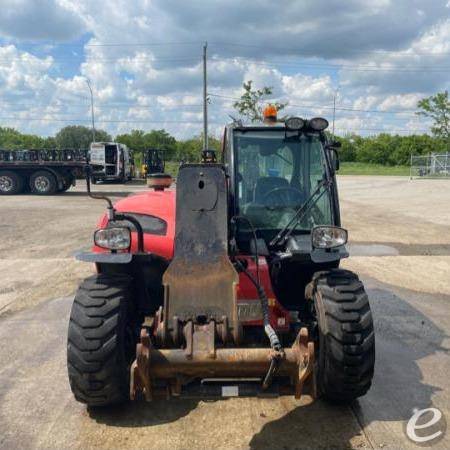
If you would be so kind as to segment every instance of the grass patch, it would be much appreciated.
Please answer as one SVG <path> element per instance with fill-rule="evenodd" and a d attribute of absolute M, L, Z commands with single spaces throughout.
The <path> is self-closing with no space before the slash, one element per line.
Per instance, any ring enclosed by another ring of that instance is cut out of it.
<path fill-rule="evenodd" d="M 341 162 L 340 166 L 340 170 L 338 172 L 339 175 L 374 175 L 397 176 L 410 176 L 410 166 L 386 166 L 378 164 L 365 163 L 353 162 Z"/>

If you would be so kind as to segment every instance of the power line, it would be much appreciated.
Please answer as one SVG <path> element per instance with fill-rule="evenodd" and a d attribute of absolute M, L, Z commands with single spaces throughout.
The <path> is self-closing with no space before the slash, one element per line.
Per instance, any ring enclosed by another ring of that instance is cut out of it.
<path fill-rule="evenodd" d="M 429 132 L 429 129 L 396 129 L 376 128 L 354 127 L 352 128 L 336 128 L 336 131 L 347 132 L 366 131 L 377 132 L 381 132 L 389 134 L 392 133 L 411 133 L 420 132 L 425 133 Z"/>
<path fill-rule="evenodd" d="M 29 112 L 48 114 L 62 116 L 72 116 L 75 112 L 61 111 L 54 111 L 46 110 L 43 108 L 48 108 L 52 106 L 43 106 L 37 105 L 34 107 L 29 108 Z M 142 109 L 151 111 L 153 107 L 143 106 L 140 108 L 132 105 L 128 106 L 124 105 L 117 106 L 109 105 L 96 105 L 95 110 L 104 110 L 108 107 L 111 113 L 115 110 L 128 110 L 128 112 L 133 109 Z M 398 117 L 388 118 L 388 122 L 407 122 L 408 120 L 415 119 L 419 120 L 418 116 L 412 116 L 410 117 Z M 354 115 L 350 116 L 340 114 L 336 119 L 361 119 L 362 116 L 356 116 Z M 170 107 L 178 107 L 187 106 L 200 108 L 204 105 L 199 104 L 197 105 L 170 105 Z M 86 115 L 88 112 L 89 105 L 78 105 L 77 107 L 82 107 L 86 108 Z M 9 112 L 21 112 L 25 110 L 13 109 Z M 319 105 L 317 108 L 310 107 L 301 109 L 320 109 Z M 155 105 L 164 110 L 166 107 L 159 105 Z M 41 108 L 44 110 L 37 111 Z M 296 105 L 288 105 L 292 107 Z M 361 112 L 361 114 L 365 114 L 365 112 Z M 348 113 L 353 112 L 349 110 Z"/>
<path fill-rule="evenodd" d="M 340 70 L 355 72 L 378 72 L 411 73 L 433 73 L 450 72 L 450 66 L 439 67 L 437 66 L 427 67 L 429 66 L 417 67 L 404 66 L 388 67 L 378 66 L 359 64 L 359 65 L 332 63 L 297 62 L 289 61 L 262 61 L 237 56 L 226 58 L 213 57 L 210 61 L 228 62 L 232 60 L 239 63 L 255 65 L 265 67 L 287 67 L 307 69 L 317 69 Z M 35 58 L 44 63 L 48 63 L 52 65 L 83 59 L 83 62 L 106 62 L 115 63 L 129 60 L 131 62 L 149 62 L 153 63 L 176 62 L 182 63 L 187 62 L 200 64 L 200 55 L 196 56 L 173 58 L 155 58 L 152 56 L 138 56 L 128 55 L 118 56 L 114 58 L 100 57 L 93 57 L 90 55 L 74 55 L 63 57 L 55 57 L 48 55 L 41 57 L 28 53 L 19 57 L 0 59 L 0 63 L 22 62 L 26 62 L 29 57 Z"/>
<path fill-rule="evenodd" d="M 97 120 L 96 118 L 96 123 L 129 123 L 133 124 L 150 123 L 158 123 L 163 124 L 167 123 L 180 124 L 204 124 L 201 120 L 197 121 L 177 120 L 146 120 L 148 119 L 138 120 Z M 0 120 L 23 121 L 31 121 L 54 122 L 89 122 L 90 124 L 90 119 L 79 118 L 67 119 L 63 119 L 35 117 L 29 117 L 25 118 L 19 117 L 0 117 Z M 211 122 L 209 123 L 223 124 L 224 122 L 215 121 L 217 122 Z"/>
<path fill-rule="evenodd" d="M 27 43 L 23 44 L 24 46 L 43 47 L 49 46 L 60 47 L 82 47 L 80 48 L 89 47 L 136 47 L 134 46 L 143 47 L 161 46 L 192 45 L 196 45 L 201 46 L 203 42 L 190 41 L 192 42 L 158 42 L 124 43 L 85 43 L 87 44 L 79 43 L 58 43 L 50 41 L 39 43 Z M 0 44 L 0 46 L 12 45 L 16 46 L 18 44 L 8 43 Z"/>
<path fill-rule="evenodd" d="M 234 59 L 238 62 L 266 67 L 274 67 L 281 66 L 299 68 L 320 68 L 338 70 L 342 70 L 358 72 L 428 72 L 445 72 L 450 71 L 450 67 L 424 67 L 410 68 L 406 66 L 388 67 L 366 65 L 359 65 L 339 64 L 337 63 L 333 64 L 311 63 L 306 62 L 304 63 L 300 63 L 285 61 L 259 61 L 246 58 L 243 61 L 241 57 L 236 57 L 227 59 L 223 58 L 213 58 L 212 61 L 220 61 L 225 62 L 230 59 Z"/>
<path fill-rule="evenodd" d="M 371 53 L 404 55 L 405 56 L 414 56 L 421 55 L 425 56 L 430 55 L 450 55 L 450 52 L 416 52 L 412 53 L 409 49 L 407 50 L 394 50 L 372 49 L 374 50 L 366 49 L 362 49 L 346 48 L 344 53 L 357 53 L 366 54 Z M 238 47 L 257 48 L 266 50 L 277 51 L 288 51 L 288 52 L 304 54 L 308 51 L 308 49 L 302 48 L 270 46 L 263 45 L 249 44 L 226 42 L 213 41 L 209 43 L 213 46 L 216 45 Z"/>
<path fill-rule="evenodd" d="M 411 110 L 400 110 L 386 111 L 366 109 L 361 109 L 345 107 L 336 107 L 336 110 L 358 112 L 370 113 L 385 114 L 404 114 L 415 115 L 415 111 Z M 333 106 L 320 105 L 314 104 L 294 104 L 288 102 L 287 107 L 294 106 L 294 107 L 305 108 L 329 109 L 332 110 Z M 241 98 L 237 97 L 226 96 L 212 93 L 208 93 L 209 96 L 232 100 L 241 100 Z M 270 100 L 264 100 L 268 102 L 275 100 Z"/>
<path fill-rule="evenodd" d="M 204 123 L 200 120 L 196 121 L 182 120 L 145 120 L 147 119 L 139 120 L 113 120 L 107 119 L 105 120 L 96 120 L 97 123 L 113 123 L 136 124 L 198 124 L 200 125 Z M 380 128 L 360 127 L 354 126 L 356 127 L 336 128 L 337 131 L 368 131 L 392 133 L 397 132 L 427 132 L 427 129 L 394 129 Z M 0 120 L 23 121 L 28 121 L 55 122 L 78 122 L 89 123 L 90 119 L 79 118 L 67 119 L 55 119 L 32 117 L 23 118 L 11 117 L 0 117 Z M 222 125 L 226 123 L 226 121 L 211 121 L 210 123 L 218 124 Z"/>
<path fill-rule="evenodd" d="M 203 106 L 202 104 L 187 104 L 183 103 L 171 104 L 164 104 L 156 102 L 152 104 L 143 105 L 130 102 L 109 102 L 96 104 L 96 109 L 103 109 L 107 108 L 116 109 L 146 109 L 150 110 L 154 108 L 166 109 L 177 108 L 199 108 Z M 43 105 L 36 102 L 29 101 L 25 102 L 16 102 L 4 101 L 3 104 L 10 105 L 11 107 L 18 106 L 36 108 L 89 108 L 89 103 L 78 104 L 66 103 L 49 104 Z M 406 115 L 412 117 L 417 117 L 415 111 L 411 110 L 394 110 L 388 111 L 369 109 L 365 109 L 346 107 L 341 107 L 337 106 L 336 110 L 344 112 L 350 112 L 374 114 L 395 114 Z M 303 109 L 325 109 L 332 110 L 333 106 L 328 105 L 314 104 L 308 103 L 296 104 L 288 102 L 287 107 L 295 107 Z M 208 96 L 233 100 L 240 100 L 240 98 L 216 94 L 208 92 Z M 405 118 L 391 118 L 388 120 L 409 120 L 406 116 Z M 54 113 L 61 114 L 72 114 L 56 111 Z M 274 99 L 267 99 L 268 103 Z M 54 112 L 48 111 L 49 114 Z"/>
<path fill-rule="evenodd" d="M 195 56 L 190 57 L 176 58 L 153 58 L 152 56 L 144 57 L 138 57 L 130 55 L 119 56 L 115 58 L 93 57 L 90 55 L 76 55 L 64 57 L 54 57 L 49 55 L 42 57 L 28 53 L 18 57 L 4 59 L 0 59 L 0 63 L 22 62 L 26 63 L 30 56 L 38 60 L 43 63 L 49 63 L 54 64 L 64 62 L 72 62 L 76 60 L 84 58 L 83 62 L 117 62 L 121 60 L 142 61 L 146 61 L 158 63 L 159 62 L 200 62 L 200 58 Z M 50 57 L 52 61 L 48 61 Z"/>
<path fill-rule="evenodd" d="M 150 110 L 154 108 L 159 108 L 163 109 L 167 108 L 198 107 L 202 107 L 202 104 L 171 104 L 167 105 L 159 103 L 157 103 L 150 105 L 135 104 L 129 103 L 105 103 L 101 104 L 97 103 L 95 106 L 96 109 L 112 108 L 117 109 L 146 109 Z M 10 105 L 12 107 L 16 106 L 36 108 L 86 108 L 91 107 L 87 104 L 62 104 L 64 103 L 56 104 L 51 104 L 43 105 L 36 103 L 31 102 L 21 103 L 2 102 L 2 104 Z M 58 114 L 64 114 L 61 112 L 57 111 Z"/>
<path fill-rule="evenodd" d="M 78 47 L 82 48 L 91 47 L 152 47 L 177 46 L 189 46 L 196 45 L 200 48 L 203 44 L 202 41 L 146 42 L 118 42 L 104 43 L 100 42 L 86 43 L 60 43 L 52 41 L 37 43 L 25 43 L 24 46 L 31 47 L 44 47 L 48 46 L 59 47 Z M 414 57 L 420 55 L 426 56 L 445 55 L 450 55 L 450 51 L 444 52 L 440 52 L 432 51 L 428 52 L 424 51 L 417 51 L 413 49 L 401 50 L 371 49 L 364 49 L 346 48 L 344 53 L 367 54 L 394 54 L 398 56 L 409 56 Z M 233 42 L 213 41 L 209 45 L 219 47 L 230 47 L 253 48 L 275 51 L 285 51 L 300 54 L 304 54 L 309 51 L 307 48 L 249 44 Z M 0 46 L 12 45 L 16 46 L 18 43 L 8 43 L 0 44 Z"/>

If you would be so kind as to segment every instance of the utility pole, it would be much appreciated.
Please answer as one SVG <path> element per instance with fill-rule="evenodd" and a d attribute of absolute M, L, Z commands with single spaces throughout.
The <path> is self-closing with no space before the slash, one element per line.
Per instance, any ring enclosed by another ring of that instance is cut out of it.
<path fill-rule="evenodd" d="M 90 81 L 87 77 L 86 79 L 86 82 L 88 86 L 90 92 L 91 104 L 91 110 L 92 130 L 92 142 L 95 142 L 95 129 L 94 110 L 94 101 L 93 92 L 91 86 Z"/>
<path fill-rule="evenodd" d="M 336 106 L 336 99 L 338 94 L 339 86 L 338 86 L 334 92 L 333 101 L 333 111 L 332 130 L 332 134 L 334 140 L 335 132 L 335 124 Z"/>
<path fill-rule="evenodd" d="M 208 150 L 208 120 L 207 113 L 208 115 L 207 104 L 207 47 L 207 42 L 205 42 L 203 48 L 203 119 L 204 123 L 203 138 L 203 150 Z"/>

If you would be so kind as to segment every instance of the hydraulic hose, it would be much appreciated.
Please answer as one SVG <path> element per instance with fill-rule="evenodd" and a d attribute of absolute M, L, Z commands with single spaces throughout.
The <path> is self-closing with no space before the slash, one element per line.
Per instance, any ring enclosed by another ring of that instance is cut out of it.
<path fill-rule="evenodd" d="M 238 260 L 236 260 L 238 267 L 248 278 L 255 287 L 257 291 L 260 300 L 262 311 L 264 331 L 270 341 L 270 345 L 274 353 L 271 359 L 268 371 L 263 381 L 262 387 L 264 390 L 269 387 L 276 371 L 282 354 L 282 346 L 277 334 L 270 324 L 268 298 L 262 285 L 258 283 L 258 282 L 251 273 L 247 271 L 243 264 Z"/>
<path fill-rule="evenodd" d="M 260 285 L 251 273 L 247 271 L 243 264 L 238 260 L 236 260 L 239 268 L 249 279 L 256 288 L 261 305 L 262 311 L 264 331 L 268 338 L 270 342 L 271 348 L 277 352 L 283 350 L 278 336 L 273 328 L 270 323 L 269 316 L 269 310 L 268 299 L 264 289 L 262 285 Z"/>

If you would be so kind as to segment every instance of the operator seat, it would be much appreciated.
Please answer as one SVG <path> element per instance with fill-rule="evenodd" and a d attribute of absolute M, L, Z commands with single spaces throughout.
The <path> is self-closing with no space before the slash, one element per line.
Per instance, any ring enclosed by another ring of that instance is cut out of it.
<path fill-rule="evenodd" d="M 254 202 L 258 204 L 265 204 L 265 197 L 268 193 L 274 189 L 285 187 L 289 187 L 289 182 L 285 178 L 281 177 L 262 177 L 257 180 L 255 185 L 254 192 Z"/>

